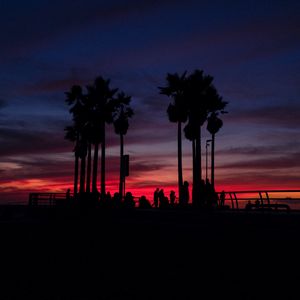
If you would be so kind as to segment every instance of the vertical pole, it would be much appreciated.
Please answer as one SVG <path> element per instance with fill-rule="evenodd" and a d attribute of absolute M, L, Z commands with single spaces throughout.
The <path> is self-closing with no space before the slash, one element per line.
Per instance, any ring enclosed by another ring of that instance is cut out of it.
<path fill-rule="evenodd" d="M 214 182 L 214 160 L 215 144 L 215 134 L 212 134 L 212 138 L 211 151 L 211 184 L 213 190 L 215 185 Z"/>
<path fill-rule="evenodd" d="M 98 163 L 98 146 L 99 146 L 98 142 L 96 142 L 94 147 L 94 151 L 93 168 L 93 172 L 92 185 L 92 189 L 93 193 L 96 193 L 97 191 L 97 179 Z"/>
<path fill-rule="evenodd" d="M 181 126 L 181 122 L 178 122 L 178 135 L 177 139 L 178 143 L 178 189 L 179 201 L 181 204 L 182 194 L 183 181 L 182 168 L 182 141 Z"/>
<path fill-rule="evenodd" d="M 76 198 L 78 190 L 78 178 L 79 162 L 79 158 L 76 152 L 75 154 L 75 162 L 74 179 L 74 189 L 73 194 L 74 192 L 74 198 Z"/>
<path fill-rule="evenodd" d="M 119 188 L 119 194 L 121 201 L 123 198 L 123 184 L 125 180 L 124 171 L 124 143 L 123 134 L 120 134 L 120 171 Z"/>
<path fill-rule="evenodd" d="M 195 145 L 195 141 L 193 138 L 192 143 L 192 151 L 193 161 L 192 159 L 193 167 L 193 180 L 192 197 L 192 202 L 194 206 L 196 199 L 196 156 Z"/>
<path fill-rule="evenodd" d="M 84 154 L 81 159 L 81 163 L 80 176 L 80 194 L 83 194 L 85 191 L 85 180 L 86 164 L 86 158 L 85 154 Z"/>
<path fill-rule="evenodd" d="M 208 142 L 206 142 L 206 177 L 205 177 L 207 180 L 208 176 Z"/>
<path fill-rule="evenodd" d="M 105 145 L 105 122 L 102 126 L 103 133 L 102 131 L 103 137 L 101 151 L 101 200 L 104 201 L 106 195 L 105 186 Z"/>
<path fill-rule="evenodd" d="M 91 144 L 89 141 L 88 145 L 88 149 L 87 166 L 87 173 L 86 188 L 86 192 L 89 193 L 90 193 L 91 173 Z"/>

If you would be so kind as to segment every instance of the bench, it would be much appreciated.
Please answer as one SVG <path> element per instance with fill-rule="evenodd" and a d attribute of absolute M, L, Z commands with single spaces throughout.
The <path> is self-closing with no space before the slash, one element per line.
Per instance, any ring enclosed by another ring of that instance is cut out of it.
<path fill-rule="evenodd" d="M 256 210 L 271 210 L 275 209 L 276 210 L 281 209 L 279 210 L 283 209 L 287 211 L 290 211 L 290 209 L 289 205 L 285 204 L 262 204 L 256 205 L 258 204 L 247 203 L 245 207 L 245 210 L 251 210 L 253 207 Z"/>

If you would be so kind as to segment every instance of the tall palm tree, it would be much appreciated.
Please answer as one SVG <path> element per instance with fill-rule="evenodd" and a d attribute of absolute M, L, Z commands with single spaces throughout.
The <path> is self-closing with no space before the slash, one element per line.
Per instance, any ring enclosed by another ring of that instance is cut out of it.
<path fill-rule="evenodd" d="M 186 93 L 186 71 L 181 76 L 176 73 L 172 74 L 168 73 L 166 77 L 167 85 L 166 87 L 159 87 L 160 93 L 169 97 L 174 101 L 168 105 L 167 112 L 170 122 L 177 123 L 177 144 L 178 152 L 177 150 L 178 158 L 178 184 L 179 200 L 181 203 L 182 197 L 183 178 L 182 165 L 182 123 L 185 123 L 187 120 L 187 101 L 185 91 Z"/>
<path fill-rule="evenodd" d="M 207 92 L 211 87 L 213 77 L 204 74 L 202 70 L 195 70 L 192 74 L 188 76 L 187 81 L 187 88 L 186 92 L 187 96 L 188 116 L 188 124 L 184 127 L 185 137 L 192 141 L 193 153 L 193 186 L 192 197 L 193 205 L 198 206 L 202 204 L 201 200 L 201 187 L 200 182 L 202 178 L 201 150 L 201 128 L 207 118 L 208 111 L 207 106 Z"/>
<path fill-rule="evenodd" d="M 201 128 L 207 119 L 210 112 L 215 112 L 223 110 L 227 103 L 223 101 L 219 96 L 216 89 L 213 85 L 213 76 L 205 75 L 202 70 L 195 70 L 187 79 L 187 86 L 186 91 L 188 102 L 188 123 L 184 129 L 186 137 L 193 142 L 193 204 L 197 206 L 202 205 L 201 192 L 202 167 L 201 160 Z"/>
<path fill-rule="evenodd" d="M 74 186 L 73 190 L 74 196 L 76 196 L 78 191 L 78 181 L 79 161 L 79 134 L 77 129 L 74 125 L 72 126 L 67 126 L 65 129 L 65 139 L 75 143 L 74 149 L 73 150 L 75 157 L 74 176 Z"/>
<path fill-rule="evenodd" d="M 79 191 L 81 195 L 84 193 L 85 193 L 86 173 L 86 162 L 87 150 L 87 146 L 88 142 L 87 141 L 86 136 L 82 135 L 79 142 L 79 156 L 81 160 L 80 173 L 80 187 Z"/>
<path fill-rule="evenodd" d="M 69 91 L 65 92 L 66 98 L 66 102 L 70 107 L 69 111 L 73 114 L 73 126 L 69 126 L 65 128 L 66 134 L 65 138 L 74 142 L 75 142 L 75 146 L 74 150 L 75 156 L 74 179 L 74 187 L 73 192 L 76 197 L 78 190 L 77 191 L 78 184 L 78 175 L 80 151 L 80 133 L 82 129 L 82 118 L 79 116 L 82 114 L 83 100 L 82 88 L 78 85 L 73 85 Z"/>
<path fill-rule="evenodd" d="M 106 146 L 105 129 L 105 124 L 108 123 L 109 124 L 113 122 L 113 114 L 116 108 L 115 107 L 113 98 L 118 89 L 112 89 L 109 87 L 110 83 L 110 80 L 106 80 L 100 76 L 95 79 L 93 86 L 87 86 L 89 97 L 93 105 L 93 124 L 95 132 L 94 136 L 95 140 L 94 158 L 93 171 L 93 191 L 96 191 L 98 158 L 98 146 L 101 141 L 101 196 L 103 200 L 106 194 L 105 187 L 105 150 Z"/>
<path fill-rule="evenodd" d="M 216 112 L 212 112 L 208 118 L 207 125 L 207 129 L 210 133 L 212 135 L 211 154 L 211 184 L 214 189 L 214 169 L 215 165 L 214 162 L 215 142 L 215 134 L 220 130 L 223 125 L 223 121 L 219 118 L 218 119 L 218 115 Z"/>
<path fill-rule="evenodd" d="M 123 92 L 117 94 L 117 96 L 115 100 L 116 102 L 117 111 L 114 114 L 114 123 L 115 133 L 119 135 L 120 137 L 120 172 L 119 191 L 120 199 L 124 198 L 123 197 L 123 184 L 125 179 L 124 168 L 124 136 L 127 132 L 129 127 L 129 120 L 133 115 L 134 114 L 133 110 L 129 107 L 131 99 L 131 97 L 130 96 L 126 96 Z"/>
<path fill-rule="evenodd" d="M 84 128 L 85 128 L 85 132 L 87 144 L 87 159 L 86 180 L 86 192 L 90 194 L 91 188 L 91 182 L 92 160 L 92 146 L 95 142 L 97 133 L 95 129 L 94 110 L 92 99 L 90 97 L 88 93 L 84 98 L 84 102 L 86 114 L 86 122 Z"/>

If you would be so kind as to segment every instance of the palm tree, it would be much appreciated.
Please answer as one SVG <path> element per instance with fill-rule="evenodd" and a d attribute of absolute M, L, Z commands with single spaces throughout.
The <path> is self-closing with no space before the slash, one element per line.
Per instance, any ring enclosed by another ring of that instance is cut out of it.
<path fill-rule="evenodd" d="M 201 189 L 200 191 L 201 185 L 200 184 L 202 177 L 201 150 L 201 128 L 207 118 L 208 111 L 207 106 L 207 90 L 211 88 L 212 76 L 204 75 L 202 70 L 195 70 L 192 74 L 188 76 L 187 81 L 187 87 L 186 92 L 187 96 L 188 116 L 188 124 L 184 127 L 185 137 L 192 141 L 193 157 L 193 186 L 192 197 L 193 205 L 197 206 L 201 205 L 200 199 Z"/>
<path fill-rule="evenodd" d="M 66 102 L 71 107 L 69 111 L 73 114 L 73 120 L 74 126 L 69 126 L 65 128 L 66 134 L 65 138 L 74 142 L 75 142 L 75 146 L 74 150 L 75 156 L 74 179 L 74 196 L 78 195 L 77 194 L 78 180 L 78 175 L 80 151 L 80 138 L 82 127 L 82 117 L 81 119 L 83 104 L 83 97 L 82 90 L 81 86 L 77 85 L 73 85 L 69 91 L 64 93 L 67 95 Z"/>
<path fill-rule="evenodd" d="M 65 139 L 75 143 L 75 146 L 73 150 L 75 157 L 74 176 L 74 189 L 73 187 L 74 196 L 78 195 L 77 194 L 78 185 L 78 181 L 79 161 L 79 137 L 78 139 L 79 134 L 77 129 L 74 125 L 72 126 L 67 126 L 65 129 L 66 133 L 65 135 Z"/>
<path fill-rule="evenodd" d="M 79 142 L 79 156 L 81 160 L 80 173 L 80 187 L 79 191 L 81 195 L 84 193 L 85 193 L 85 189 L 86 171 L 86 165 L 87 147 L 87 141 L 86 136 L 82 135 Z"/>
<path fill-rule="evenodd" d="M 100 76 L 95 79 L 93 86 L 87 86 L 89 98 L 93 104 L 93 117 L 94 137 L 95 147 L 94 152 L 93 175 L 93 193 L 97 190 L 96 186 L 97 182 L 98 153 L 98 146 L 101 141 L 101 196 L 103 200 L 106 194 L 105 189 L 105 149 L 106 145 L 105 134 L 105 124 L 108 123 L 109 124 L 113 122 L 113 115 L 115 108 L 113 97 L 118 90 L 109 88 L 110 80 L 106 80 Z"/>
<path fill-rule="evenodd" d="M 166 87 L 159 87 L 160 91 L 160 94 L 162 94 L 172 98 L 173 102 L 169 104 L 167 111 L 170 122 L 177 123 L 177 129 L 178 167 L 178 184 L 179 200 L 181 203 L 182 197 L 183 178 L 182 165 L 182 123 L 185 123 L 187 120 L 187 101 L 185 91 L 186 93 L 186 71 L 181 76 L 176 73 L 174 74 L 170 74 L 168 73 L 166 77 L 167 85 Z"/>
<path fill-rule="evenodd" d="M 215 142 L 215 134 L 220 130 L 223 125 L 223 121 L 219 118 L 218 119 L 218 115 L 216 112 L 212 112 L 208 118 L 207 126 L 207 130 L 209 131 L 212 136 L 211 161 L 211 184 L 213 189 L 214 187 L 214 160 Z"/>
<path fill-rule="evenodd" d="M 129 106 L 131 100 L 131 96 L 127 96 L 122 92 L 117 94 L 117 96 L 115 100 L 116 102 L 117 111 L 114 114 L 114 123 L 115 133 L 119 135 L 120 137 L 120 172 L 119 191 L 120 199 L 123 199 L 123 184 L 125 179 L 124 168 L 124 136 L 127 132 L 129 127 L 129 119 L 134 115 L 133 111 Z"/>
<path fill-rule="evenodd" d="M 95 142 L 97 134 L 97 132 L 95 129 L 94 113 L 94 109 L 92 100 L 89 96 L 89 94 L 86 94 L 84 98 L 84 102 L 86 114 L 86 123 L 84 127 L 85 129 L 86 138 L 87 142 L 87 166 L 86 175 L 87 173 L 86 182 L 86 192 L 90 194 L 91 188 L 91 182 L 92 160 L 92 146 Z"/>
<path fill-rule="evenodd" d="M 202 70 L 195 70 L 187 79 L 186 95 L 188 102 L 188 123 L 184 129 L 186 137 L 194 143 L 192 144 L 193 150 L 193 204 L 197 206 L 202 205 L 201 200 L 201 185 L 200 183 L 202 178 L 201 149 L 201 128 L 207 119 L 209 114 L 209 113 L 223 110 L 227 103 L 223 101 L 219 96 L 216 89 L 213 85 L 213 76 L 205 75 Z"/>

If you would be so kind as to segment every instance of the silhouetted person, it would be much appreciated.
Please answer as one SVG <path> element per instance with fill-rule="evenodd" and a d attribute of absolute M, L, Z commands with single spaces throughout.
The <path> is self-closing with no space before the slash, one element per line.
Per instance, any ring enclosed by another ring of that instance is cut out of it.
<path fill-rule="evenodd" d="M 154 202 L 153 203 L 155 208 L 158 208 L 159 196 L 159 188 L 157 188 L 154 193 L 154 199 L 153 197 Z"/>
<path fill-rule="evenodd" d="M 175 205 L 175 200 L 176 198 L 175 191 L 171 190 L 170 195 L 170 205 L 173 206 Z"/>
<path fill-rule="evenodd" d="M 245 210 L 250 210 L 251 209 L 251 205 L 252 205 L 250 200 L 249 199 L 245 207 Z"/>
<path fill-rule="evenodd" d="M 159 208 L 160 206 L 161 208 L 164 204 L 164 199 L 165 197 L 163 189 L 161 189 L 158 193 Z"/>
<path fill-rule="evenodd" d="M 217 207 L 218 205 L 218 198 L 217 193 L 216 193 L 214 188 L 210 182 L 209 179 L 206 179 L 205 187 L 205 191 L 207 202 L 207 206 L 210 207 Z"/>
<path fill-rule="evenodd" d="M 70 200 L 70 189 L 67 189 L 66 195 L 66 199 L 68 203 Z"/>
<path fill-rule="evenodd" d="M 182 192 L 182 205 L 186 206 L 188 204 L 189 200 L 189 183 L 186 181 L 185 180 L 183 185 Z"/>
<path fill-rule="evenodd" d="M 149 199 L 148 201 L 144 195 L 140 197 L 139 202 L 139 208 L 147 208 L 145 209 L 151 208 L 151 203 L 150 205 Z"/>
<path fill-rule="evenodd" d="M 106 202 L 110 203 L 112 199 L 110 192 L 107 192 L 106 195 Z"/>
<path fill-rule="evenodd" d="M 201 200 L 199 204 L 203 207 L 203 206 L 207 206 L 209 201 L 209 197 L 207 187 L 205 181 L 202 179 L 200 182 L 199 188 L 199 192 L 200 200 Z"/>
<path fill-rule="evenodd" d="M 112 200 L 112 206 L 115 207 L 120 207 L 121 203 L 121 201 L 120 196 L 118 192 L 115 192 L 113 197 Z"/>
<path fill-rule="evenodd" d="M 127 192 L 124 198 L 124 207 L 129 208 L 134 208 L 135 206 L 134 198 L 131 192 Z"/>
<path fill-rule="evenodd" d="M 261 203 L 260 204 L 260 200 L 258 198 L 255 202 L 256 209 L 257 208 L 259 208 Z"/>
<path fill-rule="evenodd" d="M 223 189 L 220 195 L 220 207 L 224 207 L 225 201 L 225 192 Z"/>

